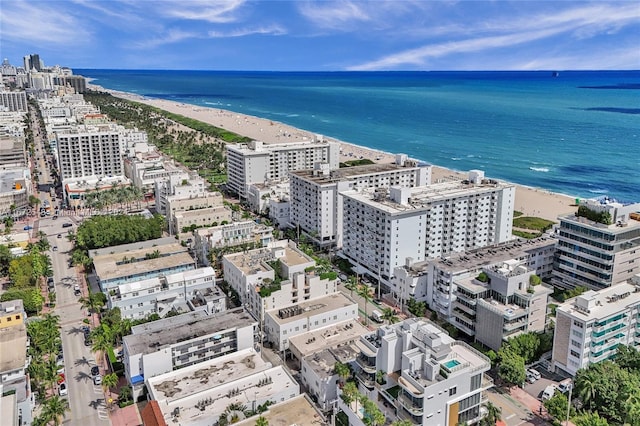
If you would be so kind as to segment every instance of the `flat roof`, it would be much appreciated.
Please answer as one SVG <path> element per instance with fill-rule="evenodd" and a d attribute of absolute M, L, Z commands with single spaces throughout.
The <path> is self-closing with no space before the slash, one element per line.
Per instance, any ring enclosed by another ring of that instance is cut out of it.
<path fill-rule="evenodd" d="M 287 401 L 276 404 L 269 407 L 268 411 L 237 423 L 238 426 L 254 426 L 257 419 L 261 416 L 268 420 L 269 425 L 280 426 L 287 426 L 291 425 L 302 426 L 317 426 L 324 423 L 321 415 L 311 402 L 307 398 L 305 393 Z"/>
<path fill-rule="evenodd" d="M 538 250 L 548 246 L 555 246 L 556 239 L 546 235 L 530 240 L 518 238 L 503 243 L 458 253 L 451 253 L 444 257 L 435 259 L 429 259 L 412 265 L 409 270 L 415 272 L 425 272 L 431 263 L 436 262 L 438 269 L 452 273 L 474 269 L 495 264 L 506 260 L 517 259 L 526 256 L 532 251 Z"/>
<path fill-rule="evenodd" d="M 26 326 L 24 322 L 16 326 L 0 328 L 0 372 L 7 372 L 19 369 L 25 367 L 26 357 L 26 345 L 27 339 Z"/>
<path fill-rule="evenodd" d="M 338 348 L 326 348 L 304 358 L 309 365 L 320 378 L 327 378 L 334 375 L 334 367 L 337 362 L 345 363 L 356 358 L 360 352 L 360 348 L 354 344 L 349 345 Z"/>
<path fill-rule="evenodd" d="M 146 354 L 153 353 L 180 342 L 198 338 L 204 336 L 218 333 L 227 330 L 241 328 L 257 323 L 244 308 L 238 308 L 233 310 L 225 311 L 208 316 L 185 314 L 155 322 L 161 323 L 145 329 L 136 329 L 135 334 L 129 335 L 122 338 L 127 345 L 130 355 L 137 354 Z"/>
<path fill-rule="evenodd" d="M 317 352 L 325 348 L 334 347 L 349 342 L 356 342 L 360 336 L 369 333 L 369 330 L 361 324 L 358 320 L 352 319 L 319 329 L 311 331 L 289 338 L 289 344 L 292 351 L 296 351 L 301 357 L 305 357 Z"/>
<path fill-rule="evenodd" d="M 283 263 L 290 267 L 303 264 L 314 262 L 312 258 L 308 256 L 298 249 L 296 249 L 288 246 L 284 248 L 284 256 L 278 259 Z"/>
<path fill-rule="evenodd" d="M 487 193 L 508 188 L 515 188 L 515 184 L 507 183 L 491 179 L 486 179 L 480 184 L 469 183 L 468 180 L 437 183 L 424 186 L 405 188 L 409 193 L 409 197 L 410 201 L 405 204 L 396 203 L 387 196 L 382 199 L 375 200 L 377 188 L 365 188 L 358 191 L 354 190 L 350 190 L 342 192 L 343 196 L 346 196 L 366 204 L 372 205 L 381 210 L 391 214 L 402 213 L 408 211 L 418 211 L 424 209 L 429 209 L 432 203 L 449 200 L 459 197 L 465 197 L 472 195 L 483 193 Z"/>
<path fill-rule="evenodd" d="M 332 170 L 327 174 L 312 169 L 292 171 L 288 172 L 291 174 L 320 185 L 325 184 L 333 183 L 346 180 L 360 176 L 365 176 L 386 173 L 394 171 L 405 171 L 416 170 L 422 167 L 432 167 L 430 166 L 403 166 L 393 163 L 388 163 L 384 164 L 371 164 L 349 167 L 345 167 L 334 170 Z"/>
<path fill-rule="evenodd" d="M 623 282 L 598 291 L 590 290 L 577 297 L 570 299 L 556 308 L 567 314 L 585 321 L 592 319 L 603 319 L 615 314 L 626 310 L 631 306 L 640 304 L 640 287 L 628 282 Z M 588 312 L 575 306 L 579 299 L 583 299 L 585 306 L 588 302 Z"/>
<path fill-rule="evenodd" d="M 279 317 L 279 312 L 283 309 L 274 309 L 266 312 L 275 322 L 282 325 L 311 315 L 317 315 L 335 310 L 342 307 L 352 306 L 357 304 L 346 296 L 341 293 L 335 293 L 329 295 L 289 306 L 288 308 L 296 307 L 300 310 L 299 314 L 283 318 Z"/>
<path fill-rule="evenodd" d="M 626 222 L 624 226 L 620 226 L 615 223 L 608 225 L 593 221 L 584 217 L 579 217 L 574 214 L 569 214 L 564 216 L 560 216 L 559 219 L 564 221 L 576 223 L 582 225 L 588 226 L 607 233 L 612 234 L 620 234 L 636 228 L 640 227 L 640 222 L 634 219 L 630 219 Z"/>
<path fill-rule="evenodd" d="M 176 267 L 183 265 L 194 265 L 195 261 L 188 252 L 187 248 L 181 246 L 174 238 L 174 243 L 165 245 L 154 246 L 140 249 L 135 249 L 124 252 L 118 252 L 94 256 L 93 261 L 96 274 L 101 281 L 109 280 L 117 278 L 144 274 L 149 272 Z M 152 259 L 145 259 L 145 254 L 151 253 L 159 251 L 160 257 Z M 128 259 L 134 258 L 140 260 L 130 263 L 122 263 L 124 256 Z"/>
<path fill-rule="evenodd" d="M 272 248 L 259 248 L 261 249 L 252 250 L 247 253 L 242 252 L 225 255 L 223 257 L 246 275 L 252 275 L 261 272 L 265 272 L 273 269 L 269 266 L 264 264 L 264 261 L 269 261 L 273 259 Z"/>

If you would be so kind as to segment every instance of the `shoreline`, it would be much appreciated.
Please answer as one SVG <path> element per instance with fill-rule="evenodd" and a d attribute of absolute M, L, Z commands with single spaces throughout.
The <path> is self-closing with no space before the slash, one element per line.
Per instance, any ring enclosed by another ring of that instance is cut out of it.
<path fill-rule="evenodd" d="M 88 84 L 89 88 L 106 92 L 116 97 L 138 102 L 190 118 L 269 144 L 297 141 L 308 141 L 317 136 L 315 133 L 280 122 L 214 107 L 207 107 L 157 98 L 150 98 L 137 94 L 108 89 L 98 85 Z M 557 193 L 544 189 L 508 182 L 516 186 L 514 210 L 522 212 L 524 216 L 535 216 L 557 222 L 559 216 L 575 212 L 575 199 L 580 197 Z M 326 135 L 325 140 L 340 143 L 340 162 L 367 158 L 377 163 L 391 163 L 395 161 L 395 154 L 390 153 L 349 142 L 342 141 Z M 452 178 L 465 178 L 468 172 L 450 169 L 415 158 L 415 161 L 432 165 L 432 182 Z"/>

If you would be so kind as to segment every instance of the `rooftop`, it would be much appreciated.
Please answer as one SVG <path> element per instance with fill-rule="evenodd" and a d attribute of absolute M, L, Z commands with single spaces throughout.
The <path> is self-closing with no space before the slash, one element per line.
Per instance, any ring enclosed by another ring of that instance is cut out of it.
<path fill-rule="evenodd" d="M 570 299 L 561 305 L 557 307 L 557 310 L 582 320 L 597 319 L 604 319 L 610 316 L 626 310 L 628 307 L 640 304 L 640 287 L 629 282 L 623 282 L 601 290 L 597 291 L 590 290 L 577 297 Z"/>
<path fill-rule="evenodd" d="M 289 173 L 309 181 L 322 185 L 347 180 L 361 176 L 386 173 L 401 170 L 410 170 L 418 167 L 413 167 L 401 166 L 393 163 L 391 164 L 372 164 L 342 168 L 330 171 L 330 173 L 326 175 L 319 173 L 312 169 L 308 170 L 290 171 Z"/>
<path fill-rule="evenodd" d="M 317 315 L 335 310 L 342 307 L 353 306 L 357 306 L 356 303 L 341 293 L 335 293 L 329 295 L 300 303 L 286 308 L 278 309 L 274 309 L 266 312 L 266 315 L 270 316 L 275 322 L 281 325 L 303 318 L 313 315 Z"/>
<path fill-rule="evenodd" d="M 538 250 L 547 247 L 551 248 L 555 246 L 556 239 L 547 236 L 543 236 L 530 240 L 519 238 L 495 245 L 485 247 L 460 253 L 453 253 L 444 258 L 432 259 L 412 265 L 409 270 L 417 273 L 424 272 L 428 269 L 428 265 L 432 262 L 437 262 L 438 269 L 452 273 L 469 270 L 473 270 L 488 266 L 511 259 L 517 259 L 525 257 L 532 251 Z"/>
<path fill-rule="evenodd" d="M 574 214 L 569 214 L 558 218 L 561 220 L 576 223 L 598 229 L 601 231 L 605 231 L 610 234 L 621 234 L 632 229 L 636 229 L 640 227 L 640 221 L 632 219 L 627 220 L 624 224 L 613 223 L 610 225 L 606 225 L 589 219 L 585 217 L 579 217 Z"/>
<path fill-rule="evenodd" d="M 246 327 L 257 323 L 242 307 L 236 309 L 222 312 L 209 316 L 189 313 L 157 321 L 155 325 L 145 328 L 136 328 L 133 334 L 123 338 L 128 348 L 129 354 L 149 354 L 171 346 L 177 343 L 209 335 L 214 335 L 226 330 Z"/>
<path fill-rule="evenodd" d="M 140 275 L 158 270 L 167 269 L 184 265 L 194 265 L 195 262 L 188 252 L 187 248 L 182 246 L 173 239 L 173 243 L 161 245 L 128 250 L 123 252 L 114 248 L 113 253 L 95 255 L 92 251 L 95 272 L 101 281 L 111 280 L 118 278 Z M 145 255 L 153 253 L 159 251 L 159 257 L 151 259 L 145 259 Z M 132 262 L 126 263 L 132 258 L 137 260 Z M 99 250 L 104 253 L 109 248 Z M 122 262 L 125 257 L 127 262 Z"/>
<path fill-rule="evenodd" d="M 355 359 L 360 352 L 359 348 L 355 343 L 350 345 L 342 346 L 338 348 L 326 348 L 306 357 L 305 360 L 319 377 L 323 379 L 328 378 L 334 375 L 334 367 L 337 362 L 346 363 Z"/>
<path fill-rule="evenodd" d="M 436 183 L 431 185 L 408 188 L 402 188 L 408 192 L 408 200 L 406 204 L 401 204 L 394 201 L 388 196 L 380 197 L 380 192 L 378 188 L 366 188 L 359 191 L 353 190 L 343 192 L 342 194 L 359 201 L 363 203 L 375 205 L 377 208 L 390 214 L 397 214 L 409 211 L 429 209 L 431 204 L 484 192 L 492 192 L 508 188 L 512 188 L 516 185 L 498 181 L 491 179 L 485 179 L 479 184 L 474 184 L 467 180 Z"/>
<path fill-rule="evenodd" d="M 24 368 L 26 360 L 26 350 L 27 336 L 25 323 L 23 322 L 16 326 L 0 328 L 0 373 L 2 373 Z"/>
<path fill-rule="evenodd" d="M 26 190 L 25 186 L 25 174 L 28 174 L 28 169 L 24 168 L 14 168 L 16 169 L 2 170 L 0 173 L 0 193 L 7 193 L 15 191 Z M 22 188 L 16 190 L 16 181 L 20 181 Z"/>
<path fill-rule="evenodd" d="M 276 425 L 316 426 L 323 424 L 320 414 L 308 399 L 305 393 L 289 400 L 269 407 L 268 411 L 260 415 L 268 421 L 268 425 Z M 254 426 L 259 415 L 240 422 L 235 425 L 239 426 Z"/>
<path fill-rule="evenodd" d="M 357 320 L 350 319 L 350 320 L 319 329 L 311 331 L 289 338 L 289 344 L 291 349 L 301 355 L 301 357 L 305 357 L 326 348 L 333 347 L 346 343 L 358 340 L 360 336 L 370 331 Z"/>

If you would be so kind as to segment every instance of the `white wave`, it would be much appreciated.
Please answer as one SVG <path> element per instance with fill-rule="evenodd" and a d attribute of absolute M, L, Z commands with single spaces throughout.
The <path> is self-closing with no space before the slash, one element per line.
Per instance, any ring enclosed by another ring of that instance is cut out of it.
<path fill-rule="evenodd" d="M 549 172 L 549 168 L 545 167 L 529 167 L 530 170 L 538 172 Z"/>
<path fill-rule="evenodd" d="M 300 115 L 298 114 L 286 114 L 287 117 L 297 117 Z"/>
<path fill-rule="evenodd" d="M 450 159 L 454 161 L 458 161 L 462 159 L 459 157 L 451 157 Z"/>
<path fill-rule="evenodd" d="M 592 190 L 588 190 L 588 192 L 598 194 L 605 194 L 609 192 L 608 190 L 604 189 L 596 189 Z"/>

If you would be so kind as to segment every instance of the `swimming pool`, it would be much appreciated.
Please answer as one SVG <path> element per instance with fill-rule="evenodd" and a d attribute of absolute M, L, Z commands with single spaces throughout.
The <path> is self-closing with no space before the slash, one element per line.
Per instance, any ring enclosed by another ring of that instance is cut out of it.
<path fill-rule="evenodd" d="M 455 367 L 461 363 L 455 359 L 453 359 L 444 363 L 443 366 L 449 370 L 453 369 Z"/>

